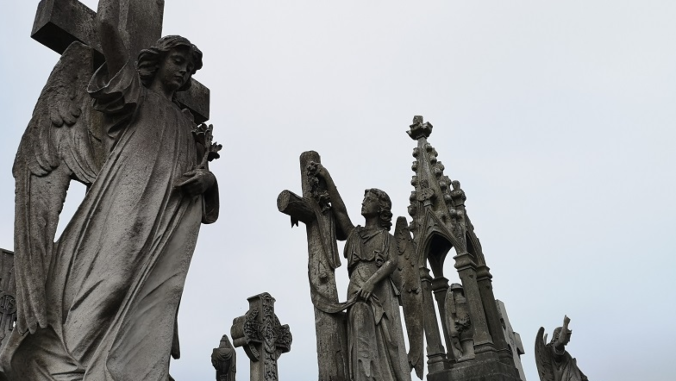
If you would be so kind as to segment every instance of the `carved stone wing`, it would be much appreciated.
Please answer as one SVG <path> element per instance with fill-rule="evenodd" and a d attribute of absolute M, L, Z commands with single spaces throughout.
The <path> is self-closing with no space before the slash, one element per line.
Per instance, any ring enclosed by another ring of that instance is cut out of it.
<path fill-rule="evenodd" d="M 394 235 L 396 241 L 398 268 L 393 276 L 394 281 L 401 293 L 401 303 L 403 307 L 406 328 L 410 345 L 408 356 L 409 363 L 415 370 L 418 377 L 422 380 L 424 363 L 424 348 L 423 339 L 424 333 L 422 297 L 418 259 L 412 238 L 408 228 L 408 224 L 405 217 L 399 217 L 396 223 Z"/>
<path fill-rule="evenodd" d="M 541 381 L 555 381 L 555 378 L 552 366 L 552 359 L 551 354 L 546 346 L 546 335 L 544 334 L 545 328 L 541 327 L 538 332 L 535 339 L 535 358 L 539 376 Z"/>
<path fill-rule="evenodd" d="M 93 50 L 75 41 L 64 53 L 54 68 L 38 100 L 31 119 L 20 143 L 13 168 L 16 185 L 15 212 L 15 272 L 17 284 L 17 327 L 22 332 L 47 326 L 45 307 L 45 279 L 49 269 L 56 230 L 70 180 L 75 179 L 87 185 L 92 184 L 97 172 L 94 149 L 101 146 L 94 138 L 91 131 L 93 114 L 90 97 L 85 89 L 93 73 Z"/>

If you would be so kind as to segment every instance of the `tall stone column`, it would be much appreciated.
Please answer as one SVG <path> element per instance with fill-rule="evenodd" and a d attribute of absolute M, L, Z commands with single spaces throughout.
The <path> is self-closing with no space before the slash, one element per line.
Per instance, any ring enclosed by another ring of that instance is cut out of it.
<path fill-rule="evenodd" d="M 474 330 L 474 343 L 475 353 L 478 357 L 482 353 L 496 350 L 491 337 L 481 296 L 477 280 L 476 266 L 471 257 L 470 253 L 465 252 L 455 256 L 455 266 L 461 279 L 465 294 L 468 304 L 472 321 L 472 326 Z"/>
<path fill-rule="evenodd" d="M 437 277 L 432 280 L 431 285 L 437 304 L 447 351 L 446 355 L 448 363 L 451 364 L 455 362 L 455 358 L 452 351 L 452 344 L 450 340 L 450 333 L 447 326 L 446 297 L 449 287 L 449 282 L 447 278 L 443 277 Z"/>
<path fill-rule="evenodd" d="M 427 343 L 428 369 L 429 374 L 447 369 L 447 357 L 441 341 L 439 326 L 436 317 L 434 302 L 432 296 L 432 279 L 429 268 L 421 268 L 421 281 L 423 293 L 423 299 L 425 336 Z"/>
<path fill-rule="evenodd" d="M 508 347 L 504 334 L 500 320 L 500 316 L 492 289 L 492 276 L 489 267 L 485 265 L 480 265 L 477 269 L 477 281 L 487 318 L 488 327 L 495 347 L 498 352 L 501 361 L 507 365 L 513 365 L 513 356 Z"/>

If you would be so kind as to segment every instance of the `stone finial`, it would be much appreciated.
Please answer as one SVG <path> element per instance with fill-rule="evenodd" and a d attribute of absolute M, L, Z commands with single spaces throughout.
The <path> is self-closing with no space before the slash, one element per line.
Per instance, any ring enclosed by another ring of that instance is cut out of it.
<path fill-rule="evenodd" d="M 432 131 L 433 125 L 428 122 L 423 122 L 423 117 L 419 115 L 415 115 L 413 119 L 413 124 L 410 125 L 410 130 L 406 132 L 413 140 L 417 140 L 421 138 L 426 138 L 430 136 Z"/>

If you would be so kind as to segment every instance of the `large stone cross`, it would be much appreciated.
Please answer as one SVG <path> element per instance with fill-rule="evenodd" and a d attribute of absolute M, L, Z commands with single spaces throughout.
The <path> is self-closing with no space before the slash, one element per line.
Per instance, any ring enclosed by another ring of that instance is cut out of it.
<path fill-rule="evenodd" d="M 328 203 L 328 197 L 325 193 L 325 184 L 312 184 L 312 176 L 309 176 L 308 169 L 312 162 L 321 163 L 319 153 L 309 150 L 300 155 L 300 163 L 303 198 L 288 190 L 284 190 L 279 194 L 277 202 L 278 210 L 291 217 L 292 226 L 301 221 L 306 225 L 308 248 L 308 267 L 311 298 L 314 305 L 316 333 L 316 342 L 319 380 L 345 381 L 349 379 L 348 370 L 345 317 L 343 313 L 330 313 L 322 306 L 327 303 L 338 303 L 338 295 L 335 279 L 335 270 L 340 264 L 336 240 L 337 234 L 334 221 Z"/>
<path fill-rule="evenodd" d="M 250 381 L 278 381 L 277 361 L 281 354 L 290 351 L 292 337 L 288 325 L 281 325 L 274 311 L 274 305 L 275 299 L 267 292 L 248 298 L 250 308 L 245 315 L 235 318 L 231 330 L 231 335 L 235 347 L 244 347 L 246 353 L 250 360 Z"/>
<path fill-rule="evenodd" d="M 98 56 L 98 64 L 102 62 L 102 52 L 95 25 L 95 19 L 96 13 L 77 0 L 42 0 L 39 4 L 34 23 L 31 37 L 60 54 L 74 41 L 82 42 L 95 50 Z M 135 59 L 140 51 L 151 46 L 161 37 L 164 6 L 164 0 L 120 0 L 120 27 L 128 32 L 130 41 L 126 41 L 130 49 L 130 57 Z M 209 119 L 209 89 L 193 79 L 192 85 L 188 91 L 176 93 L 178 100 L 193 113 L 196 122 L 203 122 Z"/>

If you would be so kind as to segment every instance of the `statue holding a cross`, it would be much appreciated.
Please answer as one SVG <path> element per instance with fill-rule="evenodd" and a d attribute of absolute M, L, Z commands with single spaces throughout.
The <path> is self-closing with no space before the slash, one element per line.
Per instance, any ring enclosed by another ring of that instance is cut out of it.
<path fill-rule="evenodd" d="M 318 368 L 320 380 L 355 381 L 389 380 L 410 381 L 412 368 L 422 380 L 424 361 L 422 319 L 422 299 L 418 261 L 405 217 L 397 220 L 394 235 L 388 233 L 392 225 L 391 201 L 386 193 L 375 188 L 366 190 L 361 212 L 365 220 L 364 226 L 355 226 L 350 219 L 337 187 L 315 151 L 306 151 L 300 157 L 303 198 L 285 189 L 277 198 L 278 211 L 291 216 L 292 227 L 302 221 L 306 226 L 308 249 L 308 272 L 311 300 L 315 308 Z M 341 265 L 336 240 L 346 240 L 344 251 L 350 278 L 347 301 L 339 303 L 334 270 Z M 401 299 L 409 342 L 409 349 L 407 354 L 399 309 Z"/>
<path fill-rule="evenodd" d="M 46 381 L 51 380 L 113 381 L 132 380 L 167 381 L 170 356 L 179 357 L 176 320 L 179 302 L 201 224 L 217 220 L 219 207 L 217 182 L 207 163 L 217 157 L 220 146 L 211 143 L 211 126 L 196 125 L 194 114 L 177 102 L 176 92 L 190 88 L 192 75 L 202 66 L 202 53 L 183 36 L 166 36 L 137 54 L 132 50 L 138 40 L 133 33 L 143 33 L 133 27 L 140 17 L 139 7 L 159 7 L 160 26 L 163 1 L 101 0 L 95 19 L 97 39 L 70 44 L 53 71 L 39 99 L 16 156 L 13 172 L 16 181 L 15 260 L 17 288 L 17 323 L 0 354 L 0 379 Z M 87 194 L 57 242 L 53 240 L 70 179 L 86 184 Z M 62 0 L 43 0 L 41 7 L 51 3 L 53 7 L 65 6 Z M 99 52 L 105 62 L 92 74 Z"/>

